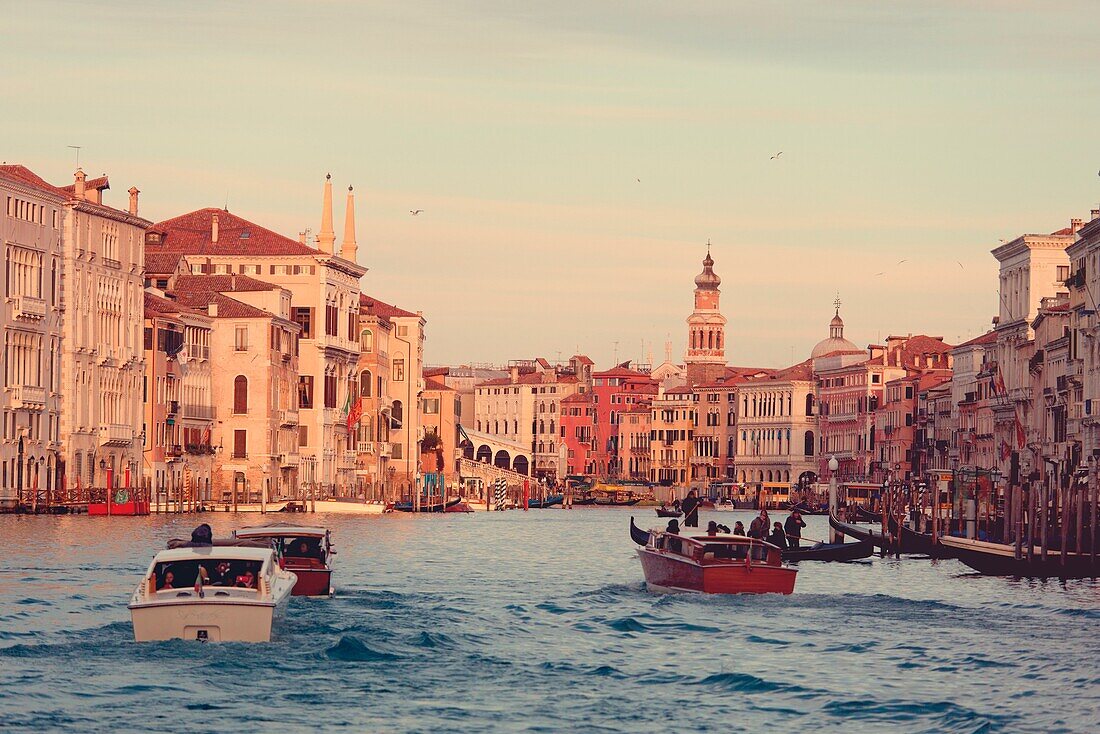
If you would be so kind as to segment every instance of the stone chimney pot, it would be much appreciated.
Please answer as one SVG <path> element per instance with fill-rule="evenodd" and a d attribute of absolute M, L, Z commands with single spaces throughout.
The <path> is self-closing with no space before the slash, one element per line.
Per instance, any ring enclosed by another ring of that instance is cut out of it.
<path fill-rule="evenodd" d="M 219 217 L 218 212 L 215 211 L 212 216 L 212 224 L 211 239 L 212 243 L 217 243 L 219 238 Z"/>
<path fill-rule="evenodd" d="M 130 214 L 136 216 L 138 212 L 138 199 L 140 192 L 136 187 L 132 187 L 128 190 L 129 196 L 129 208 L 128 210 Z"/>

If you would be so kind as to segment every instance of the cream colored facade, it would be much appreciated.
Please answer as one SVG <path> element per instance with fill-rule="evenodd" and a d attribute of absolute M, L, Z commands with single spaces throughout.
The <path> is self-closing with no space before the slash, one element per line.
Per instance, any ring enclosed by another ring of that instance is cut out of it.
<path fill-rule="evenodd" d="M 677 488 L 686 488 L 690 481 L 690 470 L 695 428 L 697 424 L 696 396 L 689 387 L 677 387 L 660 393 L 651 402 L 650 482 Z M 676 498 L 684 493 L 674 491 Z M 662 495 L 660 499 L 672 499 Z"/>
<path fill-rule="evenodd" d="M 387 383 L 391 405 L 391 427 L 390 440 L 392 447 L 389 468 L 393 470 L 395 486 L 400 487 L 403 496 L 416 484 L 420 466 L 419 451 L 419 442 L 423 437 L 419 404 L 425 386 L 423 376 L 423 352 L 426 323 L 420 313 L 404 315 L 394 315 L 390 317 L 393 327 L 390 337 L 390 378 Z M 396 420 L 399 411 L 401 415 L 401 421 Z"/>
<path fill-rule="evenodd" d="M 142 466 L 142 404 L 144 299 L 143 284 L 145 230 L 152 224 L 137 215 L 137 189 L 131 188 L 128 212 L 103 205 L 103 191 L 109 187 L 105 176 L 90 182 L 79 169 L 62 215 L 63 280 L 61 359 L 61 381 L 65 387 L 61 419 L 64 461 L 69 485 L 79 477 L 84 486 L 105 487 L 109 475 L 114 486 L 121 486 L 127 468 L 135 484 Z"/>
<path fill-rule="evenodd" d="M 749 380 L 736 386 L 735 403 L 737 415 L 734 437 L 734 478 L 740 483 L 758 487 L 765 483 L 795 485 L 805 472 L 816 473 L 817 422 L 814 383 L 809 363 L 803 363 L 770 376 Z"/>
<path fill-rule="evenodd" d="M 61 475 L 59 421 L 61 406 L 60 366 L 57 360 L 61 340 L 60 283 L 58 278 L 61 266 L 61 219 L 66 196 L 21 166 L 0 166 L 0 244 L 4 251 L 4 289 L 0 309 L 3 350 L 0 368 L 4 371 L 0 401 L 0 509 L 16 505 L 20 493 L 37 486 L 41 491 L 57 487 Z"/>
<path fill-rule="evenodd" d="M 321 495 L 352 495 L 356 484 L 357 455 L 355 441 L 349 441 L 346 418 L 355 390 L 359 352 L 359 281 L 367 270 L 356 262 L 357 248 L 354 231 L 354 201 L 349 189 L 343 245 L 336 251 L 332 209 L 331 178 L 324 183 L 321 227 L 314 247 L 306 243 L 304 233 L 297 242 L 223 210 L 203 209 L 159 223 L 150 232 L 148 247 L 155 252 L 179 252 L 187 256 L 193 273 L 251 275 L 292 292 L 291 317 L 300 327 L 298 427 L 300 431 L 300 483 Z"/>

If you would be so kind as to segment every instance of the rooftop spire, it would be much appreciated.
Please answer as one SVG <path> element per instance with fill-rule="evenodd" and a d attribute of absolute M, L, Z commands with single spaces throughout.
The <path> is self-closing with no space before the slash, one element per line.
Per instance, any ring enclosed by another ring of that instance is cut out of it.
<path fill-rule="evenodd" d="M 355 233 L 355 219 L 353 187 L 349 185 L 346 204 L 344 234 L 341 249 L 341 257 L 352 262 L 356 262 L 357 252 L 357 245 Z"/>
<path fill-rule="evenodd" d="M 318 246 L 321 251 L 332 255 L 334 251 L 335 236 L 333 225 L 332 191 L 331 174 L 327 174 L 324 186 L 323 197 L 323 206 L 321 226 L 317 238 Z"/>

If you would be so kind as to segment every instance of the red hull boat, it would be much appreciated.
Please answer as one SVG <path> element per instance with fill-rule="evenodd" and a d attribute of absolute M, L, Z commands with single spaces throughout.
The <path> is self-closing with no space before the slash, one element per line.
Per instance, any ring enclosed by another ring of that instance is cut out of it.
<path fill-rule="evenodd" d="M 647 532 L 637 529 L 631 518 L 631 537 L 641 545 L 638 552 L 648 588 L 653 592 L 682 591 L 717 594 L 766 593 L 792 594 L 798 569 L 782 566 L 782 549 L 767 542 L 738 535 L 679 535 L 656 531 Z"/>
<path fill-rule="evenodd" d="M 293 596 L 331 596 L 334 592 L 331 582 L 333 551 L 329 532 L 326 528 L 298 526 L 285 523 L 241 529 L 233 533 L 237 538 L 253 540 L 269 540 L 278 554 L 281 567 L 296 574 L 297 580 L 292 592 Z"/>

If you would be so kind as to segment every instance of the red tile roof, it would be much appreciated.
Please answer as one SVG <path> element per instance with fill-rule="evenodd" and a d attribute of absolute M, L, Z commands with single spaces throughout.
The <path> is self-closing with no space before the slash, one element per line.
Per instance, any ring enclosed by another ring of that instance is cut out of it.
<path fill-rule="evenodd" d="M 449 367 L 434 367 L 423 369 L 423 374 L 425 378 L 447 376 L 449 375 Z"/>
<path fill-rule="evenodd" d="M 403 317 L 416 317 L 417 314 L 410 312 L 367 295 L 361 293 L 360 300 L 361 309 L 368 313 L 382 318 Z"/>
<path fill-rule="evenodd" d="M 625 366 L 627 363 L 623 363 L 605 371 L 593 372 L 592 375 L 594 378 L 609 377 L 649 377 L 644 373 Z"/>
<path fill-rule="evenodd" d="M 206 311 L 210 303 L 216 303 L 218 307 L 217 318 L 270 318 L 274 316 L 268 312 L 219 293 L 210 291 L 194 291 L 190 292 L 181 292 L 177 294 L 178 301 L 190 307 Z"/>
<path fill-rule="evenodd" d="M 270 291 L 279 289 L 279 286 L 241 274 L 199 275 L 187 274 L 177 278 L 175 285 L 176 291 L 240 292 Z"/>
<path fill-rule="evenodd" d="M 110 188 L 108 177 L 104 175 L 100 177 L 92 179 L 85 179 L 85 190 L 109 190 Z M 75 195 L 75 180 L 74 183 L 60 188 L 71 195 Z"/>
<path fill-rule="evenodd" d="M 592 393 L 575 393 L 562 399 L 560 403 L 592 403 Z"/>
<path fill-rule="evenodd" d="M 19 164 L 2 164 L 0 168 L 0 176 L 16 181 L 23 184 L 63 198 L 69 198 L 69 193 L 63 189 L 50 184 L 26 167 Z"/>
<path fill-rule="evenodd" d="M 174 274 L 177 270 L 183 255 L 179 253 L 152 253 L 147 251 L 145 255 L 145 270 L 146 274 Z"/>
<path fill-rule="evenodd" d="M 813 374 L 812 359 L 808 359 L 795 365 L 775 371 L 767 375 L 749 378 L 746 382 L 779 381 L 809 381 L 813 379 Z"/>
<path fill-rule="evenodd" d="M 997 334 L 994 330 L 989 332 L 956 346 L 955 350 L 963 347 L 996 343 L 997 339 Z"/>
<path fill-rule="evenodd" d="M 262 256 L 285 255 L 317 255 L 322 253 L 317 250 L 222 209 L 205 208 L 159 222 L 150 228 L 163 234 L 161 243 L 146 247 L 155 252 L 177 252 L 196 255 Z M 215 212 L 218 216 L 219 237 L 216 243 L 212 242 L 212 223 Z"/>
<path fill-rule="evenodd" d="M 177 302 L 170 299 L 158 296 L 148 292 L 144 292 L 144 312 L 147 317 L 161 315 L 181 314 L 185 311 L 194 311 L 192 309 L 182 306 Z"/>
<path fill-rule="evenodd" d="M 425 389 L 429 390 L 446 391 L 454 391 L 454 389 L 448 386 L 442 381 L 433 376 L 425 375 Z"/>

